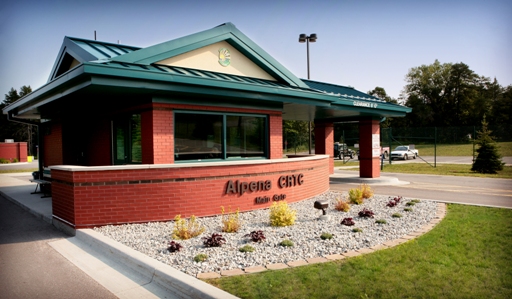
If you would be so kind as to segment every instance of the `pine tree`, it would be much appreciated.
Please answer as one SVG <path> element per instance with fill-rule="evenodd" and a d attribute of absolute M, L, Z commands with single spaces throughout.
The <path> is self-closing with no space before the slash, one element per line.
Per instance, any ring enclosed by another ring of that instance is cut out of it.
<path fill-rule="evenodd" d="M 476 172 L 483 173 L 496 174 L 498 171 L 503 170 L 504 163 L 502 161 L 502 157 L 498 151 L 498 147 L 491 134 L 493 132 L 488 129 L 488 124 L 484 116 L 482 123 L 482 127 L 481 131 L 478 131 L 476 142 L 479 147 L 477 150 L 478 155 L 472 166 L 471 170 Z"/>

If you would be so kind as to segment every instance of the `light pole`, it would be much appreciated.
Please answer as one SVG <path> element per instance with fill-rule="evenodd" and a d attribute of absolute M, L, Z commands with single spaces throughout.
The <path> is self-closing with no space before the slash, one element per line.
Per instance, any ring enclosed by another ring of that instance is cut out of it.
<path fill-rule="evenodd" d="M 307 46 L 307 78 L 310 79 L 310 75 L 309 56 L 309 43 L 312 42 L 316 42 L 317 38 L 317 34 L 314 33 L 310 35 L 302 34 L 299 35 L 299 42 L 302 43 L 306 42 Z M 313 153 L 312 152 L 312 134 L 311 130 L 312 128 L 311 121 L 309 121 L 309 154 Z"/>

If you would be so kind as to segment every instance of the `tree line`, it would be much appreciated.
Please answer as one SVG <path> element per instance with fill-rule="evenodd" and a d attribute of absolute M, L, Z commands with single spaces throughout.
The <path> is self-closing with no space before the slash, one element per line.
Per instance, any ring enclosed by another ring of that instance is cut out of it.
<path fill-rule="evenodd" d="M 492 79 L 477 74 L 464 63 L 441 63 L 437 60 L 432 64 L 411 68 L 405 77 L 406 84 L 398 99 L 390 98 L 383 87 L 377 87 L 367 93 L 388 102 L 399 104 L 412 108 L 412 112 L 407 114 L 405 118 L 392 118 L 383 123 L 383 127 L 437 127 L 460 126 L 480 126 L 485 114 L 490 126 L 499 126 L 505 124 L 512 124 L 512 85 L 504 87 L 499 84 L 496 78 Z"/>

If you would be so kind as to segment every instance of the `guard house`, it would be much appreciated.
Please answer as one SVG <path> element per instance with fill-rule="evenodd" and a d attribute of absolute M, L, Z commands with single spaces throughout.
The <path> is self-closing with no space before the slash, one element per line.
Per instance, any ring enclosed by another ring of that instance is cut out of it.
<path fill-rule="evenodd" d="M 2 110 L 11 120 L 39 124 L 40 168 L 51 168 L 53 217 L 57 223 L 73 229 L 113 224 L 172 220 L 178 213 L 183 217 L 217 215 L 223 206 L 244 211 L 267 207 L 277 200 L 296 202 L 323 193 L 329 189 L 329 175 L 333 173 L 333 122 L 360 121 L 360 177 L 379 177 L 379 121 L 385 117 L 403 117 L 411 108 L 388 103 L 348 87 L 299 79 L 229 22 L 208 30 L 145 48 L 75 38 L 65 37 L 47 84 Z M 282 120 L 315 121 L 315 154 L 291 158 L 283 157 Z"/>

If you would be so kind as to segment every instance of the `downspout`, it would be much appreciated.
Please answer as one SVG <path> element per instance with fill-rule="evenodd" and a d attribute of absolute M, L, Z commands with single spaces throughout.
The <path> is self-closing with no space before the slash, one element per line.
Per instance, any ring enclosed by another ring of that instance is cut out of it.
<path fill-rule="evenodd" d="M 42 156 L 44 151 L 42 146 L 43 140 L 41 132 L 41 123 L 28 120 L 18 119 L 13 117 L 11 111 L 7 112 L 7 117 L 8 121 L 11 121 L 30 125 L 37 126 L 38 130 L 38 135 L 37 133 L 38 139 L 38 147 L 39 151 L 38 152 L 38 166 L 39 172 L 42 178 L 43 172 L 43 159 L 41 159 Z"/>

